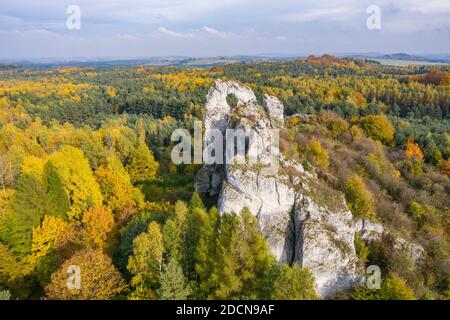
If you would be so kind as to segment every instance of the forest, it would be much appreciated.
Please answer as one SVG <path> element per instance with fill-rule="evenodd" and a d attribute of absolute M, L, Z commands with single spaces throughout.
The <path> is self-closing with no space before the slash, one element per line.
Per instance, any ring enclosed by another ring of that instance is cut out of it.
<path fill-rule="evenodd" d="M 343 193 L 349 208 L 355 217 L 367 217 L 378 221 L 403 238 L 419 244 L 425 249 L 424 261 L 418 265 L 407 256 L 393 249 L 393 240 L 387 237 L 368 245 L 356 237 L 355 244 L 361 265 L 379 265 L 386 276 L 380 290 L 369 290 L 363 286 L 338 294 L 335 299 L 388 300 L 411 299 L 450 299 L 450 65 L 394 67 L 363 59 L 343 59 L 325 55 L 301 60 L 270 62 L 236 63 L 206 68 L 135 66 L 97 67 L 27 67 L 8 65 L 0 67 L 0 299 L 93 299 L 163 300 L 204 299 L 257 299 L 306 300 L 317 299 L 312 272 L 297 265 L 279 265 L 272 255 L 254 217 L 248 210 L 219 214 L 213 199 L 201 196 L 194 190 L 195 175 L 202 165 L 190 164 L 175 165 L 170 161 L 172 131 L 180 127 L 193 132 L 194 121 L 203 119 L 206 95 L 216 79 L 235 79 L 253 89 L 261 101 L 265 93 L 278 97 L 285 106 L 286 125 L 281 134 L 280 148 L 284 156 L 296 160 L 319 177 L 313 196 L 327 207 L 337 205 L 337 194 Z M 82 289 L 69 289 L 66 283 L 68 267 L 78 265 L 83 273 Z"/>

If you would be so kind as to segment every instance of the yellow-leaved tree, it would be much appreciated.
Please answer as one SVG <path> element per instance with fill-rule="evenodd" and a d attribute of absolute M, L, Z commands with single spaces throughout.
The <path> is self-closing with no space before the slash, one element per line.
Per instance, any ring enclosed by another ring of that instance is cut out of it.
<path fill-rule="evenodd" d="M 104 201 L 105 205 L 112 209 L 115 214 L 119 213 L 123 210 L 142 205 L 143 197 L 139 189 L 133 187 L 130 177 L 118 159 L 114 157 L 110 157 L 108 160 L 108 164 L 107 168 L 101 167 L 96 170 L 95 175 L 100 187 L 102 193 L 104 197 Z"/>
<path fill-rule="evenodd" d="M 424 157 L 424 155 L 419 145 L 415 143 L 414 144 L 414 139 L 410 137 L 407 142 L 406 147 L 405 153 L 408 158 L 414 158 L 420 161 L 423 161 Z"/>
<path fill-rule="evenodd" d="M 86 249 L 76 252 L 73 256 L 64 262 L 58 271 L 52 274 L 50 283 L 45 289 L 48 298 L 60 300 L 105 300 L 112 299 L 125 289 L 126 285 L 117 269 L 113 266 L 111 258 L 110 258 L 99 250 Z M 68 286 L 68 271 L 71 277 L 70 287 Z"/>
<path fill-rule="evenodd" d="M 353 175 L 347 180 L 345 193 L 348 206 L 352 213 L 357 217 L 365 217 L 369 218 L 375 216 L 374 209 L 374 200 L 372 195 L 364 183 L 361 177 L 357 175 Z"/>
<path fill-rule="evenodd" d="M 69 224 L 59 217 L 49 216 L 45 216 L 40 226 L 38 226 L 33 229 L 32 240 L 32 252 L 31 257 L 32 261 L 36 261 L 47 254 L 49 250 L 53 248 L 60 237 L 66 229 Z"/>
<path fill-rule="evenodd" d="M 105 248 L 110 234 L 113 229 L 114 225 L 114 218 L 111 210 L 100 206 L 98 206 L 88 210 L 84 213 L 82 221 L 84 225 L 83 234 L 85 240 L 93 247 L 99 249 L 103 249 Z"/>
<path fill-rule="evenodd" d="M 329 156 L 327 150 L 323 148 L 321 143 L 320 141 L 316 139 L 312 139 L 310 143 L 307 145 L 306 149 L 306 153 L 309 158 L 317 164 L 320 168 L 325 169 L 328 167 L 329 163 Z"/>
<path fill-rule="evenodd" d="M 82 213 L 92 207 L 102 204 L 103 198 L 98 184 L 89 165 L 88 161 L 84 156 L 83 151 L 77 148 L 66 146 L 59 151 L 51 155 L 45 166 L 45 173 L 47 180 L 50 199 L 54 211 L 62 215 L 66 214 L 72 220 L 80 220 L 82 217 Z"/>
<path fill-rule="evenodd" d="M 137 182 L 154 179 L 157 175 L 159 168 L 159 164 L 154 158 L 153 153 L 149 149 L 145 143 L 139 142 L 135 150 L 132 152 L 127 160 L 127 164 L 126 167 L 132 181 Z"/>
<path fill-rule="evenodd" d="M 368 115 L 370 116 L 363 117 L 353 122 L 359 125 L 366 136 L 373 139 L 373 140 L 377 140 L 387 145 L 391 145 L 394 140 L 395 129 L 389 120 L 385 115 Z"/>

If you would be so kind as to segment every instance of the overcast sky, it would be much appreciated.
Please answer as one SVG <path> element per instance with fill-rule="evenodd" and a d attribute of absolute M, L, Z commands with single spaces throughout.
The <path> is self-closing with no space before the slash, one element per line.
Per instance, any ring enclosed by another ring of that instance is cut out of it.
<path fill-rule="evenodd" d="M 450 53 L 450 0 L 229 0 L 0 0 L 0 59 L 49 58 L 80 58 L 84 57 L 125 58 L 168 55 L 207 56 L 245 54 L 287 54 L 296 55 L 359 52 L 382 52 L 386 53 L 403 52 L 416 54 L 425 53 Z M 78 5 L 81 10 L 81 30 L 67 30 L 66 21 L 69 16 L 66 12 L 68 5 Z M 381 10 L 381 30 L 369 30 L 365 24 L 369 15 L 366 11 L 369 5 L 378 5 Z"/>

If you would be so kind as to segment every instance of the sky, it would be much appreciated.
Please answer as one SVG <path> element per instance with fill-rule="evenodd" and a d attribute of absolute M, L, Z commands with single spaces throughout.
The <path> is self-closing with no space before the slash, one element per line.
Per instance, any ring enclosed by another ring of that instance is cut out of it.
<path fill-rule="evenodd" d="M 385 53 L 404 52 L 414 54 L 437 53 L 441 54 L 450 53 L 450 0 L 236 0 L 8 0 L 0 0 L 0 59 L 75 58 L 143 58 L 155 56 L 192 56 L 196 57 L 242 55 L 296 55 L 380 52 Z M 71 15 L 67 10 L 72 4 L 80 8 L 80 29 L 68 29 L 67 21 Z M 373 12 L 368 13 L 367 8 L 372 5 L 378 6 L 380 10 L 380 29 L 369 29 L 366 22 Z"/>

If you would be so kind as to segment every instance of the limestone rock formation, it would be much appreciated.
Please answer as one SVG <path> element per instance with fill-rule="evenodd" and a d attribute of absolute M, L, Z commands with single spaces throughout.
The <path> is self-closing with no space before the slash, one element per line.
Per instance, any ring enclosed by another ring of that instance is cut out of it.
<path fill-rule="evenodd" d="M 272 131 L 284 126 L 283 105 L 276 97 L 265 95 L 262 107 L 258 103 L 256 97 L 250 88 L 233 81 L 218 81 L 208 93 L 204 121 L 205 131 L 216 129 L 221 131 L 226 138 L 226 129 L 242 129 L 247 133 L 251 132 L 256 133 L 257 138 L 246 141 L 246 156 L 255 156 L 258 160 L 258 164 L 240 163 L 232 163 L 206 165 L 198 172 L 196 186 L 198 192 L 211 196 L 219 196 L 218 207 L 220 212 L 239 212 L 246 207 L 256 216 L 261 230 L 269 245 L 272 253 L 280 263 L 297 263 L 311 270 L 315 278 L 317 291 L 323 297 L 330 297 L 343 290 L 347 290 L 362 282 L 364 271 L 355 251 L 354 239 L 357 231 L 366 242 L 379 239 L 385 230 L 381 225 L 365 220 L 354 220 L 342 196 L 342 208 L 330 210 L 326 205 L 320 205 L 310 195 L 310 182 L 318 179 L 312 174 L 305 171 L 301 164 L 285 159 L 278 151 L 277 145 L 272 138 Z M 227 103 L 227 97 L 231 94 L 237 98 L 237 105 L 233 108 Z M 273 164 L 278 163 L 276 172 L 265 171 L 265 167 Z M 418 253 L 420 249 L 415 248 Z"/>

